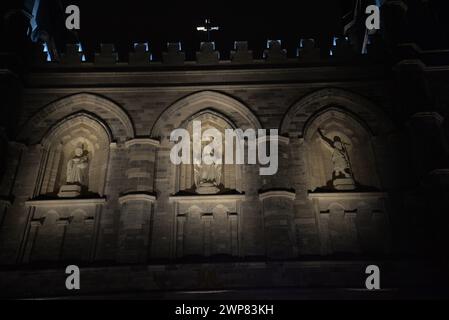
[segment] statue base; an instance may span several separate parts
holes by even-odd
[[[81,195],[81,186],[77,185],[62,185],[58,194],[58,197],[63,198],[72,198],[77,197]]]
[[[351,178],[338,178],[340,179],[336,179],[333,181],[333,185],[336,190],[352,190],[356,189],[355,181]]]
[[[210,183],[205,183],[196,188],[196,193],[201,194],[216,194],[221,190],[214,185],[215,184]]]

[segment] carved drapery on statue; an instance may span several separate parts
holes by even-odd
[[[39,196],[54,198],[56,196],[66,198],[71,198],[81,196],[86,196],[103,195],[105,179],[107,170],[111,140],[108,131],[105,130],[104,126],[90,115],[80,114],[69,117],[53,128],[44,139],[42,143],[44,147],[40,169],[41,175],[38,183],[40,186]]]
[[[88,152],[83,149],[85,148],[75,148],[75,156],[69,160],[67,165],[66,180],[67,184],[77,184],[81,186],[88,186],[88,171],[89,165]]]
[[[216,163],[206,164],[203,162],[194,165],[194,175],[195,189],[198,194],[217,194],[220,190],[222,171],[222,165]],[[213,150],[212,150],[209,157],[214,158]]]
[[[238,185],[240,182],[239,174],[240,174],[238,166],[234,164],[226,164],[224,160],[226,155],[226,151],[223,146],[221,153],[222,163],[211,162],[205,163],[205,161],[197,162],[193,153],[193,148],[190,149],[193,164],[183,164],[177,168],[177,188],[176,192],[192,194],[218,194],[224,192],[231,192],[239,189]],[[201,121],[201,132],[203,133],[207,130],[214,129],[219,131],[224,139],[226,129],[233,129],[233,125],[227,120],[213,111],[207,110],[188,119],[183,126],[190,134],[192,140],[193,138],[193,121]],[[207,139],[202,139],[201,150],[201,154],[207,152],[205,148],[213,141]],[[209,159],[215,159],[214,154],[210,153]],[[215,152],[217,150],[210,148],[211,152]],[[193,140],[190,142],[193,147]]]
[[[75,147],[74,154],[67,163],[65,184],[61,186],[58,196],[63,198],[70,197],[76,197],[81,195],[82,191],[88,189],[89,183],[88,184],[89,176],[89,162],[88,151],[84,149],[84,144],[80,147]]]

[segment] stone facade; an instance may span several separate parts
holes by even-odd
[[[136,289],[121,278],[120,272],[130,272],[127,265],[138,265],[135,282],[145,278],[144,290],[174,290],[265,286],[265,277],[271,286],[350,286],[360,275],[349,276],[337,266],[334,271],[349,281],[333,281],[328,263],[311,266],[300,260],[315,261],[349,259],[350,269],[359,270],[367,257],[385,257],[406,252],[400,238],[404,235],[399,221],[413,222],[406,215],[412,211],[417,213],[429,203],[429,193],[437,197],[433,219],[440,219],[437,208],[448,207],[442,195],[447,193],[447,121],[435,111],[429,112],[422,108],[413,114],[397,119],[398,104],[390,94],[389,70],[366,55],[350,62],[341,50],[335,59],[319,60],[309,41],[299,59],[288,59],[279,42],[271,41],[262,60],[253,60],[245,43],[238,43],[232,61],[221,61],[212,44],[204,42],[197,56],[197,63],[186,62],[175,44],[171,44],[162,63],[147,63],[144,49],[137,45],[128,64],[118,62],[112,46],[103,46],[94,63],[80,61],[79,53],[68,50],[61,64],[52,63],[36,66],[26,75],[17,134],[1,144],[7,152],[6,166],[1,170],[0,207],[0,264],[11,269],[11,279],[15,278],[22,268],[34,268],[34,276],[62,265],[79,264],[88,270],[89,293]],[[227,165],[223,170],[223,190],[213,195],[192,193],[193,167],[174,166],[170,161],[172,129],[186,127],[194,119],[203,119],[227,128],[278,129],[281,136],[279,142],[279,169],[275,176],[259,176],[259,165]],[[65,171],[76,147],[84,149],[89,160],[88,177],[79,196],[62,198],[57,194],[65,184]],[[320,130],[346,145],[345,154],[350,160],[354,189],[337,190],[333,153],[320,138]],[[65,294],[54,285],[41,289],[32,278],[32,295]],[[398,76],[409,70],[410,61],[397,67]],[[117,279],[109,289],[100,283],[109,279]],[[308,63],[311,55],[320,65]],[[192,275],[201,274],[198,281],[191,279]],[[320,272],[316,279],[306,275]],[[433,69],[424,70],[431,78]],[[94,276],[106,270],[103,277]]]

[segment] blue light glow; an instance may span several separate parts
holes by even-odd
[[[83,51],[81,43],[76,44],[78,45],[78,52],[80,53],[84,52]],[[83,53],[81,59],[84,63],[86,60],[86,58],[84,54]]]
[[[32,17],[30,21],[31,26],[33,31],[38,27],[37,22],[37,17],[40,4],[40,0],[35,0],[34,4],[33,5],[32,13]]]
[[[143,44],[145,47],[145,51],[148,52],[149,50],[149,43],[147,42],[143,43],[134,43],[134,48],[136,48],[138,46]]]
[[[49,51],[47,43],[44,43],[43,46],[43,52],[47,54],[46,62],[47,60],[47,62],[51,62],[52,60],[51,61],[51,56]]]
[[[278,42],[279,45],[282,45],[282,41],[280,40],[268,40],[266,46],[268,50],[270,43],[274,42]]]

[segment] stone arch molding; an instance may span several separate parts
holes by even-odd
[[[63,131],[75,126],[79,124],[82,124],[92,129],[100,134],[103,140],[109,143],[113,142],[112,134],[107,125],[103,123],[100,119],[90,114],[84,112],[80,112],[66,118],[60,122],[55,124],[45,135],[41,141],[41,143],[44,147],[49,148]]]
[[[65,118],[61,122],[54,125],[46,134],[41,142],[44,151],[41,163],[41,169],[42,175],[38,182],[39,190],[39,195],[48,195],[57,194],[61,187],[66,185],[67,162],[74,157],[74,150],[82,145],[89,158],[89,166],[86,184],[83,184],[84,192],[87,193],[103,194],[110,147],[112,137],[107,125],[93,115],[80,112]]]
[[[239,101],[229,96],[222,93],[211,91],[202,91],[190,95],[179,100],[165,110],[156,122],[151,131],[150,136],[156,139],[168,135],[173,129],[180,128],[185,121],[195,115],[200,113],[205,110],[216,111],[232,122],[235,126],[244,130],[250,128],[257,130],[262,128],[261,123],[249,108]]]
[[[393,125],[379,108],[371,101],[357,94],[338,88],[326,88],[314,92],[302,98],[289,109],[282,121],[280,128],[280,134],[292,137],[304,137],[308,122],[315,114],[320,112],[329,107],[337,108],[350,114],[356,119],[362,120],[372,134],[375,135],[386,133],[393,131]]]
[[[129,117],[123,109],[115,103],[103,97],[88,93],[80,93],[60,99],[48,105],[39,111],[31,118],[27,121],[19,135],[19,140],[28,140],[30,144],[34,144],[39,143],[47,132],[49,127],[52,127],[62,122],[67,118],[79,113],[90,114],[94,115],[107,125],[112,135],[113,140],[119,140],[123,141],[134,138],[135,134],[134,127]]]

